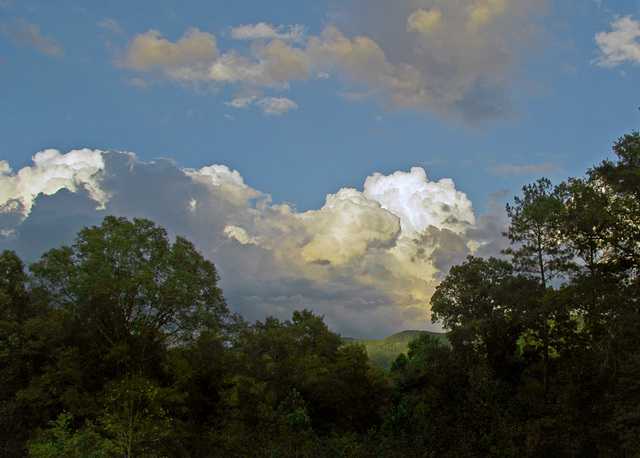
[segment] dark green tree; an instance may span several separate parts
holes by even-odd
[[[214,265],[203,257],[186,238],[179,237],[171,244],[164,229],[147,220],[119,218],[107,216],[101,225],[83,229],[78,234],[74,245],[49,250],[39,261],[30,266],[36,287],[44,298],[55,307],[69,313],[86,336],[95,336],[90,341],[94,351],[104,357],[110,356],[122,364],[121,371],[141,371],[153,354],[167,345],[182,345],[190,343],[205,329],[227,330],[233,321],[221,292],[217,286],[218,276]]]
[[[121,445],[130,453],[138,453],[142,448],[164,450],[164,454],[183,453],[182,441],[195,421],[203,418],[201,410],[195,410],[193,415],[184,412],[189,406],[189,390],[203,405],[216,406],[220,397],[222,367],[233,338],[244,325],[240,318],[229,313],[221,291],[217,286],[218,278],[214,265],[199,253],[189,241],[179,237],[171,244],[166,231],[148,220],[119,218],[109,216],[98,226],[86,228],[79,232],[73,245],[50,250],[31,266],[30,299],[38,314],[22,323],[25,344],[21,346],[31,359],[26,384],[10,401],[13,411],[21,410],[31,419],[30,409],[38,410],[40,421],[24,426],[26,431],[42,426],[66,409],[73,415],[73,425],[68,425],[70,437],[75,437],[72,429],[85,430],[90,423],[94,432]],[[129,424],[123,422],[127,412],[135,412],[140,421]],[[209,390],[206,385],[196,387],[197,381],[210,376]],[[122,428],[129,426],[130,438],[125,442]],[[215,363],[210,368],[202,366],[211,361]]]
[[[537,278],[540,283],[539,297],[542,305],[539,310],[542,327],[543,383],[546,392],[548,388],[549,347],[549,320],[554,311],[555,304],[549,300],[543,300],[552,279],[566,274],[573,259],[574,254],[570,247],[562,243],[562,219],[565,206],[564,187],[554,187],[549,179],[543,178],[530,185],[523,186],[521,197],[514,197],[514,205],[507,205],[506,210],[511,222],[509,228],[505,233],[513,245],[503,253],[512,255],[514,265],[519,271]]]
[[[600,233],[608,245],[609,254],[606,260],[611,268],[625,273],[631,280],[640,268],[640,228],[637,223],[640,219],[640,135],[637,131],[622,137],[615,143],[613,149],[618,158],[616,162],[605,160],[599,165],[588,171],[590,185],[599,189],[608,198],[607,207],[608,215],[604,215],[603,221],[607,224]]]
[[[378,422],[388,386],[381,373],[369,364],[366,351],[362,345],[343,344],[339,335],[329,330],[321,317],[315,315],[309,310],[295,311],[291,320],[283,321],[270,317],[249,327],[234,349],[238,359],[237,374],[227,395],[230,410],[225,437],[237,454],[248,453],[259,454],[276,448],[278,443],[302,449],[313,444],[325,443],[335,436],[346,440],[351,434],[361,435]]]
[[[414,383],[420,379],[421,375],[425,370],[428,363],[428,356],[431,350],[435,348],[442,348],[444,345],[441,339],[424,332],[423,334],[409,342],[407,354],[401,353],[393,362],[390,369],[390,374],[397,385],[409,384]]]
[[[530,311],[537,309],[537,283],[515,272],[514,268],[509,262],[493,258],[486,260],[469,255],[466,262],[461,265],[453,267],[447,277],[437,288],[431,300],[432,322],[441,321],[446,330],[456,352],[486,359],[491,369],[499,376],[507,379],[512,377],[514,368],[518,340],[522,333],[531,323],[535,315]]]
[[[41,363],[41,347],[33,338],[29,323],[34,321],[38,315],[38,311],[32,302],[27,289],[28,276],[25,272],[22,260],[13,251],[3,251],[0,255],[0,432],[0,456],[13,456],[20,455],[29,430],[40,423],[30,414],[28,407],[15,400],[15,395],[28,386],[30,379]]]
[[[591,169],[587,172],[590,178],[601,180],[608,185],[619,195],[630,194],[640,201],[640,132],[634,131],[630,134],[626,134],[618,139],[614,145],[613,150],[619,160],[615,162],[607,159],[597,166]]]

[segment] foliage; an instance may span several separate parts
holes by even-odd
[[[30,267],[38,288],[45,292],[49,302],[73,315],[90,332],[101,336],[103,351],[110,351],[119,344],[128,345],[130,354],[143,355],[156,343],[184,344],[192,341],[202,330],[213,327],[222,328],[228,316],[225,300],[216,285],[218,278],[214,265],[202,257],[190,242],[179,236],[172,245],[168,239],[166,231],[148,220],[136,219],[132,222],[126,219],[107,216],[101,225],[83,229],[78,234],[74,245],[50,250],[42,256],[41,260]]]
[[[161,403],[161,390],[152,382],[140,376],[134,374],[121,380],[109,383],[105,388],[103,407],[99,412],[97,421],[108,437],[112,437],[115,444],[126,457],[136,456],[138,450],[144,451],[144,444],[153,445],[171,432],[172,423]]]
[[[91,458],[106,457],[122,454],[122,449],[109,440],[104,438],[94,431],[93,426],[89,421],[83,431],[70,431],[73,415],[69,412],[63,411],[55,421],[51,421],[48,429],[39,431],[36,437],[30,441],[28,446],[29,456],[36,457],[76,457]]]
[[[333,431],[342,434],[353,431],[363,432],[376,421],[379,407],[375,400],[385,386],[382,375],[369,365],[364,347],[352,344],[343,345],[339,335],[328,330],[321,317],[317,317],[307,310],[293,312],[292,320],[283,322],[271,317],[250,327],[241,342],[240,362],[243,368],[241,372],[262,384],[273,399],[273,405],[279,405],[294,388],[306,400],[313,427],[319,434],[325,435]]]
[[[405,330],[388,337],[382,340],[367,339],[343,338],[343,342],[363,344],[366,349],[368,357],[371,363],[384,371],[388,371],[394,361],[399,354],[406,354],[409,349],[410,342],[424,333],[431,335],[441,340],[445,345],[449,345],[449,341],[447,337],[444,333],[428,332],[430,331]]]
[[[523,186],[523,197],[515,196],[513,205],[507,205],[506,210],[511,222],[509,228],[505,233],[513,245],[504,252],[513,256],[513,261],[519,271],[532,274],[538,277],[544,292],[548,282],[555,277],[562,274],[571,258],[571,252],[560,242],[562,227],[560,223],[564,205],[564,197],[561,188],[554,188],[548,179],[542,177],[535,184]]]

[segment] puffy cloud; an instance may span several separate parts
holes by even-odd
[[[309,73],[302,59],[300,51],[276,39],[267,45],[254,48],[253,59],[238,55],[235,51],[224,54],[211,65],[206,75],[201,76],[201,80],[219,83],[240,83],[262,87],[267,87],[277,85],[286,85],[291,79],[308,79]],[[192,74],[187,68],[186,74]]]
[[[395,246],[396,240],[400,233],[400,222],[396,216],[382,208],[379,202],[368,199],[361,193],[353,189],[342,189],[336,194],[327,196],[325,205],[319,211],[309,211],[300,215],[310,239],[301,249],[301,255],[307,262],[324,263],[335,265],[344,265],[354,258],[361,256],[372,248],[390,248]]]
[[[463,261],[468,253],[487,244],[489,240],[469,240],[467,233],[476,226],[472,205],[464,193],[456,190],[452,180],[429,181],[424,170],[416,167],[409,172],[397,172],[390,175],[374,174],[366,179],[363,191],[346,188],[328,196],[322,209],[298,213],[286,205],[273,205],[260,209],[259,215],[242,223],[226,227],[226,234],[235,241],[246,246],[265,249],[276,259],[280,269],[287,275],[313,279],[315,288],[353,288],[352,294],[362,294],[363,290],[379,292],[378,302],[374,301],[379,313],[393,314],[396,325],[419,327],[429,326],[429,299],[439,281],[445,276],[450,266]]]
[[[467,7],[468,21],[467,26],[472,29],[476,30],[481,27],[485,27],[496,18],[499,17],[505,13],[508,5],[508,0],[485,0],[483,1],[478,1],[474,2]]]
[[[252,58],[242,56],[233,50],[222,55],[217,47],[217,41],[214,35],[191,28],[175,43],[161,37],[161,33],[156,30],[150,30],[144,34],[136,36],[127,51],[127,56],[120,64],[128,68],[139,71],[158,71],[167,78],[183,84],[212,83],[242,83],[266,87],[279,84],[286,84],[289,80],[297,78],[304,79],[309,76],[306,66],[301,59],[300,50],[287,45],[281,40],[274,40],[265,45],[254,47]]]
[[[351,39],[344,36],[336,27],[330,26],[325,29],[321,37],[312,37],[307,48],[307,52],[314,65],[322,69],[329,67],[335,67],[344,72],[354,81],[370,84],[374,87],[392,94],[393,105],[414,106],[420,106],[425,95],[424,89],[420,83],[420,74],[413,66],[404,64],[394,65],[388,61],[384,52],[376,42],[369,38],[361,36]]]
[[[175,44],[161,37],[160,30],[150,30],[144,34],[137,35],[128,49],[127,57],[123,64],[129,68],[143,71],[156,68],[165,69],[177,79],[189,67],[189,74],[198,74],[218,57],[219,53],[215,36],[206,32],[202,32],[196,28],[190,28]]]
[[[38,51],[47,55],[60,58],[64,56],[64,49],[51,37],[47,37],[42,35],[38,26],[24,20],[17,20],[8,24],[0,23],[0,29],[12,40],[18,44],[29,44]]]
[[[465,194],[456,190],[454,182],[450,179],[443,179],[438,182],[432,182],[427,179],[426,171],[419,167],[413,167],[409,173],[399,171],[387,176],[376,173],[366,179],[364,186],[364,195],[381,203],[383,207],[399,217],[402,223],[403,233],[411,235],[423,231],[430,226],[452,230],[458,233],[462,232],[475,222],[472,204]]]
[[[618,17],[611,23],[613,30],[610,32],[600,32],[595,36],[595,40],[599,48],[601,56],[595,61],[599,66],[609,67],[613,67],[621,64],[625,62],[629,62],[635,65],[640,65],[640,42],[637,37],[640,37],[640,21],[636,20],[630,15],[623,17]]]
[[[239,172],[218,164],[196,169],[182,169],[166,158],[147,163],[139,161],[133,154],[114,151],[93,151],[85,149],[62,154],[52,149],[35,154],[32,165],[14,173],[6,162],[0,162],[0,249],[14,249],[29,262],[50,247],[70,242],[80,227],[98,223],[105,214],[150,218],[173,234],[186,236],[219,268],[224,292],[232,309],[242,312],[248,319],[263,319],[267,314],[286,318],[292,310],[306,307],[324,315],[330,326],[346,335],[382,337],[405,328],[430,328],[429,298],[451,265],[462,261],[467,253],[498,249],[491,231],[501,227],[498,215],[475,218],[470,200],[448,179],[432,182],[421,167],[388,175],[374,174],[366,179],[362,191],[345,187],[328,196],[321,209],[299,212],[287,204],[272,204],[270,197],[247,185]]]
[[[441,26],[442,20],[442,15],[439,9],[436,8],[428,10],[419,9],[410,14],[407,20],[407,31],[415,31],[421,34],[428,34],[436,32],[438,27]]]
[[[61,189],[67,189],[74,192],[81,187],[86,189],[92,199],[99,203],[101,208],[108,199],[108,195],[100,188],[100,172],[104,166],[101,152],[87,149],[72,151],[64,155],[52,148],[38,153],[32,158],[34,167],[24,167],[15,175],[6,161],[0,161],[0,203],[9,204],[14,207],[19,204],[24,218],[28,215],[36,197],[41,194],[46,195],[53,195]]]
[[[490,168],[489,170],[492,174],[504,176],[511,175],[536,174],[543,173],[559,173],[564,171],[559,164],[551,162],[539,164],[519,166],[511,164],[502,164]]]
[[[511,79],[520,60],[520,54],[528,45],[535,46],[541,33],[540,14],[545,11],[549,0],[422,0],[418,6],[414,0],[362,2],[363,11],[355,7],[353,16],[341,15],[344,23],[356,22],[361,34],[349,37],[335,25],[328,25],[319,36],[308,36],[301,25],[275,27],[263,22],[226,29],[232,39],[253,41],[248,55],[232,48],[219,56],[215,51],[215,37],[206,34],[211,53],[202,55],[187,52],[183,43],[198,29],[192,29],[175,44],[159,38],[159,32],[152,30],[135,38],[128,51],[127,67],[140,71],[161,68],[166,77],[182,83],[240,84],[260,88],[272,87],[285,88],[292,80],[307,80],[312,75],[342,75],[346,84],[355,86],[360,93],[377,98],[389,107],[408,107],[431,111],[448,118],[458,118],[470,123],[482,123],[488,120],[507,117],[513,112],[509,98]]]

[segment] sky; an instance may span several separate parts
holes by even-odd
[[[556,182],[584,175],[589,168],[612,156],[611,147],[618,137],[638,129],[640,98],[640,2],[634,0],[388,0],[138,1],[0,0],[0,249],[14,249],[28,264],[52,247],[71,243],[80,228],[98,224],[107,215],[148,218],[167,229],[170,236],[183,235],[217,266],[228,307],[252,321],[274,316],[284,320],[303,307],[323,316],[331,329],[349,337],[382,338],[405,329],[441,329],[430,321],[429,300],[439,282],[469,255],[498,256],[508,243],[501,234],[509,224],[503,209],[524,186],[544,176]]]

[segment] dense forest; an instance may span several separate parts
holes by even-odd
[[[100,225],[81,230],[72,245],[52,249],[27,268],[13,251],[0,254],[0,456],[159,456],[193,457],[262,456],[410,457],[417,456],[640,456],[640,174],[640,135],[634,131],[614,143],[615,161],[607,160],[587,171],[585,176],[554,185],[546,178],[529,185],[507,207],[511,247],[499,258],[468,257],[466,263],[453,267],[430,301],[434,321],[444,325],[450,345],[428,334],[419,335],[385,372],[370,363],[362,344],[346,343],[310,310],[296,311],[288,321],[270,317],[252,324],[230,311],[218,286],[216,268],[182,237],[171,243],[165,230],[146,220],[106,217]]]

